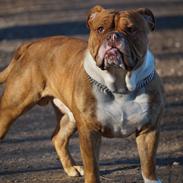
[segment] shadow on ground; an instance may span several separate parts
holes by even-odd
[[[56,23],[52,23],[41,25],[30,25],[14,26],[0,29],[0,41],[5,40],[29,39],[35,38],[39,38],[56,35],[84,35],[88,34],[88,30],[86,24],[87,23],[83,21],[80,21],[76,22],[68,22]],[[157,24],[157,30],[171,29],[175,29],[182,28],[183,26],[182,19],[183,21],[183,16],[179,15],[181,16],[172,16],[158,17],[156,18]]]

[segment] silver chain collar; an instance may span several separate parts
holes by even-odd
[[[109,95],[113,95],[112,91],[104,85],[100,83],[92,78],[87,74],[89,80],[92,85],[96,86],[99,90],[100,91],[104,93],[105,94]],[[155,75],[155,70],[152,71],[154,72],[152,72],[145,78],[137,83],[137,86],[135,90],[138,90],[148,85],[153,79]]]

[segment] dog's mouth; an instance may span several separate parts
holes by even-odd
[[[123,40],[111,41],[111,42],[107,40],[101,45],[98,51],[97,60],[96,58],[97,64],[97,66],[101,68],[102,70],[106,70],[111,67],[117,67],[126,70],[133,70],[131,69],[135,66],[134,65],[131,52],[128,44],[126,40],[125,39],[121,39]]]
[[[123,69],[127,68],[126,67],[124,63],[123,55],[120,51],[119,49],[115,48],[111,48],[107,50],[106,51],[104,55],[103,62],[103,68],[106,69],[110,67],[119,67]]]
[[[100,61],[97,65],[103,70],[106,70],[111,67],[116,67],[126,70],[130,70],[130,68],[128,64],[128,57],[124,52],[123,54],[121,50],[115,47],[110,47],[108,45],[106,49],[102,49],[99,51],[100,57],[99,56]]]

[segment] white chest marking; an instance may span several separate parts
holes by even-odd
[[[138,97],[127,96],[115,94],[113,99],[110,98],[93,88],[93,92],[96,98],[97,102],[97,107],[96,111],[97,115],[97,119],[101,122],[103,127],[110,127],[112,132],[114,132],[114,136],[121,136],[128,135],[132,133],[136,130],[141,128],[144,124],[148,122],[149,102],[149,97],[147,94],[143,93],[141,88],[141,93],[136,96]],[[148,50],[143,64],[137,69],[127,73],[125,79],[126,85],[129,91],[134,91],[136,87],[138,82],[146,78],[155,69],[154,62],[154,58],[151,52]],[[107,71],[102,70],[96,66],[96,63],[91,55],[88,50],[86,54],[84,62],[84,68],[88,75],[95,80],[100,83],[108,87],[112,91],[114,91],[115,78]]]
[[[114,99],[106,98],[107,97],[100,93],[95,93],[98,91],[94,91],[95,95],[97,99],[97,110],[96,108],[97,117],[98,121],[100,121],[104,130],[107,128],[114,133],[112,134],[114,137],[127,136],[136,131],[137,129],[140,130],[143,125],[148,122],[148,115],[149,107],[148,103],[149,99],[148,95],[144,93],[140,94],[138,97],[134,98],[130,96],[123,96],[118,94],[114,94]]]

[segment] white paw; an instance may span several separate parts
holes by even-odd
[[[65,169],[65,171],[67,174],[67,175],[72,177],[83,176],[84,175],[84,171],[82,167],[80,166],[72,166],[72,167]]]
[[[84,171],[83,167],[79,166],[74,166],[75,169],[79,172],[80,176],[84,176]]]
[[[156,180],[150,180],[146,178],[144,179],[144,183],[162,183],[160,179]]]

